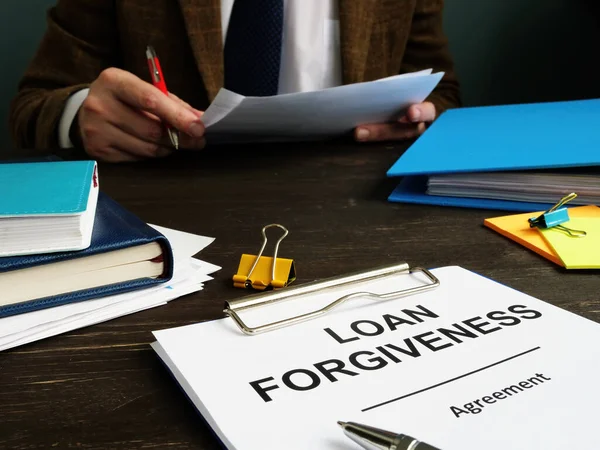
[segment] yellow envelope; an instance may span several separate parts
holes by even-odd
[[[532,217],[537,217],[545,211],[535,212],[490,218],[484,220],[484,225],[524,246],[555,263],[561,266],[565,266],[558,255],[542,236],[538,230],[529,226],[528,219]],[[571,220],[575,218],[595,218],[600,224],[600,208],[593,205],[588,206],[572,207],[568,208],[569,216]],[[579,229],[573,225],[569,227]]]
[[[600,268],[600,219],[588,217],[570,217],[570,220],[562,225],[568,228],[587,232],[585,237],[571,237],[566,233],[554,228],[544,229],[538,229],[545,240],[559,257],[564,265],[567,269],[585,269]]]

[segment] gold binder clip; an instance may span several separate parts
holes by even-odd
[[[251,288],[259,290],[283,288],[294,281],[296,276],[294,263],[292,259],[277,258],[280,243],[288,234],[288,230],[283,226],[279,224],[272,224],[264,226],[262,230],[263,239],[263,243],[258,255],[242,254],[238,269],[237,274],[233,276],[234,287],[241,288]],[[276,241],[273,257],[262,256],[267,243],[266,229],[276,227],[281,228],[284,232],[282,236]]]

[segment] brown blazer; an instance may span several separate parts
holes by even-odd
[[[220,0],[58,0],[57,5],[48,11],[48,27],[38,50],[20,83],[18,93],[11,105],[10,126],[17,146],[28,148],[54,148],[58,146],[57,127],[66,99],[75,91],[87,86],[107,67],[117,67],[127,70],[148,81],[149,76],[145,55],[146,45],[153,45],[161,59],[162,68],[171,91],[198,109],[205,110],[223,84],[223,47],[220,14]],[[440,111],[460,105],[458,85],[442,27],[443,0],[339,0],[343,80],[345,84],[372,80],[388,76],[432,67],[436,71],[445,71],[446,75],[429,98]]]

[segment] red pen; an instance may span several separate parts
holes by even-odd
[[[161,90],[167,96],[168,92],[157,54],[152,46],[147,46],[146,55],[149,69],[152,80],[154,86]],[[177,150],[179,146],[179,139],[177,131],[172,128],[171,126],[167,125],[167,131],[172,144]]]

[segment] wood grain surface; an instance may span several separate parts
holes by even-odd
[[[505,212],[397,204],[386,201],[397,180],[386,179],[386,172],[406,146],[329,144],[272,145],[216,148],[197,153],[182,153],[169,159],[129,165],[99,165],[101,189],[147,222],[216,238],[217,240],[197,257],[223,267],[201,292],[178,299],[164,306],[75,331],[0,353],[0,449],[72,448],[91,449],[218,449],[219,444],[149,346],[153,331],[222,317],[223,301],[247,293],[231,286],[241,253],[257,253],[261,244],[261,227],[276,222],[288,226],[290,233],[280,246],[280,256],[295,259],[299,284],[317,279],[404,261],[426,267],[458,265],[596,321],[600,321],[600,279],[598,271],[567,271],[483,226],[483,220]],[[29,156],[24,152],[4,154],[4,158]]]

